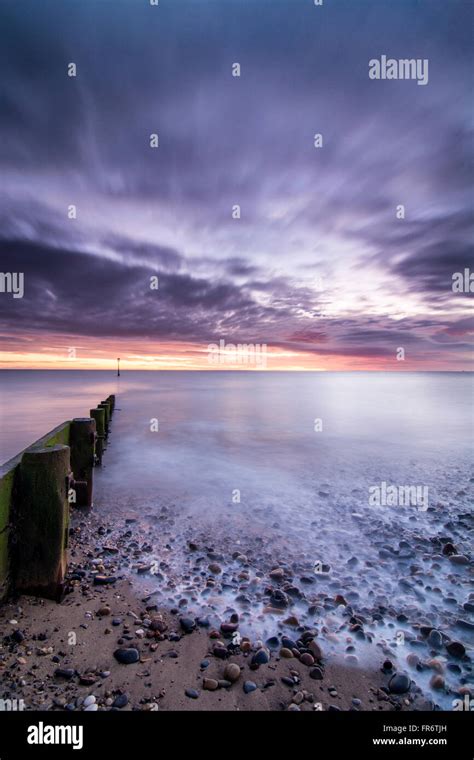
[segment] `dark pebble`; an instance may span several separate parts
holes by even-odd
[[[134,648],[120,648],[114,651],[114,656],[117,661],[122,664],[132,664],[138,662],[140,657],[138,650]]]

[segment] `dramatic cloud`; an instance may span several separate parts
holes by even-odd
[[[470,34],[474,6],[461,0],[366,0],[333,0],[318,8],[309,0],[171,0],[155,6],[132,0],[65,2],[58,0],[4,0],[0,10],[0,174],[0,249],[3,272],[25,272],[25,298],[0,293],[0,338],[10,366],[40,341],[42,352],[57,352],[58,336],[84,341],[92,352],[101,344],[106,355],[157,355],[156,345],[197,352],[216,339],[265,342],[286,357],[285,366],[337,368],[402,368],[395,358],[398,347],[406,348],[407,368],[470,369],[471,356],[470,293],[452,293],[452,275],[472,265],[473,214],[471,189],[474,178],[471,104],[473,73]],[[430,82],[370,80],[367,62],[384,54],[396,58],[428,58]],[[159,276],[159,290],[149,290],[151,275]],[[159,148],[150,148],[150,134],[159,135]],[[77,64],[77,77],[66,74],[69,63]],[[232,77],[232,64],[240,63],[241,77]],[[314,134],[322,134],[323,147],[314,147]],[[400,204],[405,207],[405,218],[396,217]],[[78,218],[67,216],[73,204]]]

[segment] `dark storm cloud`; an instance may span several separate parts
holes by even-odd
[[[309,0],[162,0],[157,8],[132,0],[65,2],[58,0],[4,0],[0,10],[0,171],[4,178],[0,191],[0,235],[6,240],[2,250],[12,271],[25,271],[28,291],[23,303],[1,301],[3,325],[18,329],[70,331],[93,336],[159,336],[173,340],[207,340],[216,333],[265,340],[270,344],[344,355],[384,356],[395,339],[422,351],[438,341],[449,350],[463,350],[454,331],[460,300],[451,298],[451,276],[472,262],[472,136],[468,96],[472,83],[469,31],[473,5],[456,0],[332,1],[317,9]],[[386,292],[372,309],[379,282],[355,296],[360,314],[321,319],[325,306],[345,300],[351,285],[320,293],[312,285],[313,274],[337,275],[391,282],[392,293],[424,301],[428,316],[417,314],[394,324],[380,316]],[[430,58],[430,83],[369,81],[368,59],[381,56]],[[159,295],[145,291],[144,282],[153,271],[160,275]],[[66,220],[65,208],[76,202],[81,212],[73,225]],[[154,153],[149,146],[149,135],[158,132],[161,146]],[[316,131],[324,135],[324,149],[317,151],[312,145]],[[242,78],[232,79],[231,63],[241,62]],[[67,63],[76,62],[79,76],[67,78]],[[243,218],[234,222],[229,211],[238,202]],[[406,220],[394,218],[397,204],[406,206]]]

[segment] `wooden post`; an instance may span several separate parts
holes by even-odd
[[[105,436],[105,410],[102,408],[90,409],[90,414],[91,418],[95,419],[96,425],[96,452],[97,464],[101,465],[103,456]]]
[[[94,418],[89,418],[76,418],[72,420],[70,430],[71,468],[76,484],[74,487],[76,494],[76,501],[71,503],[78,507],[92,507],[93,483],[93,475],[94,457],[96,433],[96,423]],[[81,485],[81,481],[86,483],[85,487]]]
[[[69,508],[67,496],[68,476],[70,469],[70,448],[63,444],[26,451],[23,455],[19,466],[17,494],[16,499],[17,520],[13,538],[13,582],[16,590],[49,598],[59,599],[63,591],[64,576],[66,571],[69,515]]]
[[[105,433],[106,437],[108,436],[110,417],[110,406],[109,402],[105,401],[102,401],[99,405],[98,403],[98,408],[103,408],[105,412]]]
[[[106,400],[108,402],[109,402],[111,409],[110,408],[111,414],[113,414],[115,407],[115,402],[116,398],[115,395],[111,394]]]

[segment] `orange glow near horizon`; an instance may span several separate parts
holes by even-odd
[[[21,340],[22,350],[17,350],[18,343],[11,335],[6,349],[0,353],[0,369],[61,370],[104,370],[117,371],[117,357],[120,357],[120,371],[135,370],[234,371],[349,371],[353,370],[380,371],[426,370],[431,371],[465,369],[465,365],[453,366],[451,361],[443,361],[438,354],[432,361],[427,357],[398,362],[395,357],[351,356],[317,352],[317,350],[305,351],[267,346],[265,360],[260,364],[254,361],[239,362],[227,355],[226,362],[210,363],[208,345],[178,342],[157,343],[136,339],[129,341],[106,339],[100,341],[96,339],[58,336],[48,336],[46,340],[40,340],[29,337]],[[225,340],[226,345],[232,342]]]

